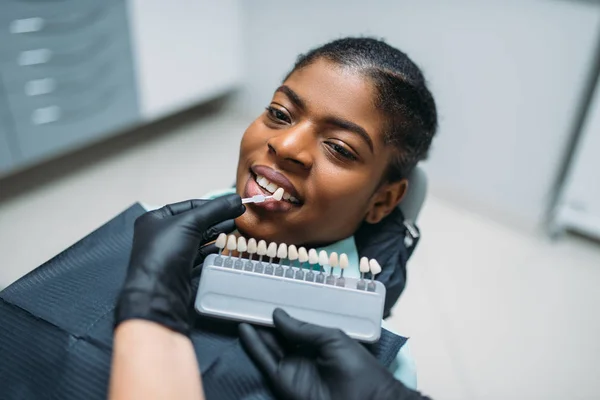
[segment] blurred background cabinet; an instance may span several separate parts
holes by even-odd
[[[555,215],[554,224],[555,231],[572,230],[600,239],[600,81],[596,86],[594,94],[581,131],[581,136],[577,143],[561,193]]]
[[[72,0],[37,2],[22,0],[3,1],[0,16],[0,163],[0,175],[30,165],[75,149],[119,132],[188,108],[231,89],[239,80],[237,2],[179,1],[174,3],[155,0]],[[178,24],[166,23],[178,19]]]

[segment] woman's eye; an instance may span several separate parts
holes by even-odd
[[[357,160],[357,157],[350,151],[342,145],[341,145],[337,143],[327,142],[328,146],[337,153],[341,156],[349,160]]]
[[[276,121],[282,121],[287,123],[291,123],[291,121],[289,117],[282,111],[276,108],[270,106],[266,108],[266,109],[270,118]]]

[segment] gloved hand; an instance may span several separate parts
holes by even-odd
[[[382,399],[399,400],[417,400],[427,399],[418,393],[407,388],[387,370],[363,347],[340,330],[327,328],[301,322],[291,317],[283,310],[277,309],[272,313],[276,331],[262,329],[258,330],[247,324],[241,324],[239,330],[242,343],[250,357],[266,377],[277,395],[284,399],[305,400],[323,400],[327,399],[354,400]]]
[[[156,322],[181,333],[189,334],[189,319],[188,310],[192,299],[191,286],[191,271],[200,246],[214,239],[222,232],[232,232],[235,228],[233,219],[242,214],[245,210],[239,195],[228,195],[211,201],[193,200],[168,205],[160,209],[146,213],[135,221],[133,244],[125,283],[118,299],[115,313],[116,325],[128,319],[144,319]]]

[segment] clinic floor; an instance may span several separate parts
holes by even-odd
[[[557,242],[524,233],[458,207],[434,196],[429,196],[421,215],[420,223],[424,236],[409,266],[409,283],[390,320],[399,333],[411,337],[413,355],[417,363],[420,388],[437,399],[477,400],[498,399],[600,399],[599,359],[600,353],[600,245],[579,238],[567,237]],[[110,142],[0,183],[0,289],[68,246],[134,202],[161,204],[199,196],[211,189],[226,187],[233,182],[239,139],[249,120],[205,112],[200,118],[194,114]]]

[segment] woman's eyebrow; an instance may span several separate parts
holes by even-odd
[[[368,145],[372,153],[374,152],[374,149],[372,140],[365,129],[359,125],[353,122],[337,117],[332,117],[325,118],[325,123],[339,127],[340,129],[354,133],[361,137]]]
[[[374,152],[373,141],[364,128],[357,124],[339,117],[328,117],[324,120],[327,124],[336,126],[342,129],[359,135],[367,144],[372,152]],[[306,110],[306,105],[303,99],[289,87],[285,85],[282,85],[275,91],[284,93],[297,107],[303,110]]]
[[[306,105],[304,101],[299,95],[286,85],[282,85],[275,91],[277,92],[281,92],[285,94],[297,107],[303,110],[306,110]]]

